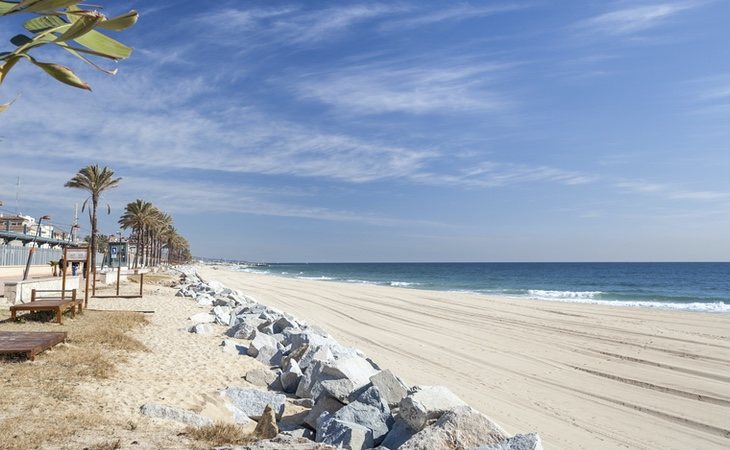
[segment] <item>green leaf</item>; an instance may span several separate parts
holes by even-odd
[[[57,80],[65,84],[75,87],[87,90],[91,90],[90,86],[75,75],[74,72],[67,68],[58,64],[40,62],[32,58],[31,57],[31,62],[43,70]]]
[[[87,48],[93,51],[107,55],[112,58],[119,59],[124,59],[130,56],[132,52],[131,48],[105,35],[94,30],[93,30],[73,40],[86,48]]]
[[[81,0],[23,0],[10,10],[13,12],[21,11],[26,12],[35,12],[53,10],[61,8],[65,8],[71,6],[81,3]]]
[[[22,57],[14,55],[8,58],[2,66],[0,66],[0,84],[2,83],[9,72],[12,68]]]
[[[0,15],[3,15],[7,13],[18,4],[14,2],[0,1]]]
[[[116,75],[118,69],[109,70],[101,67],[92,61],[80,54],[79,52],[84,52],[93,54],[97,54],[92,52],[77,48],[72,47],[62,44],[57,44],[70,53],[77,57],[98,70],[111,75]]]
[[[62,34],[55,39],[54,42],[63,42],[81,37],[82,36],[93,30],[96,25],[104,19],[103,15],[97,12],[93,12],[93,13],[81,16]]]
[[[34,33],[38,33],[67,24],[68,22],[57,16],[41,16],[36,18],[26,21],[23,26],[29,31]]]
[[[103,21],[99,23],[98,28],[102,28],[114,31],[121,31],[128,28],[132,26],[137,22],[139,16],[138,11],[132,10],[127,13],[107,20]]]

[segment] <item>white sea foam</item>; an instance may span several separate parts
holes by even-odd
[[[544,290],[528,290],[528,294],[530,298],[535,299],[593,299],[601,294],[601,291],[566,291]]]
[[[298,276],[295,278],[306,280],[334,280],[335,278],[324,276],[315,277],[305,276]]]
[[[246,273],[263,274],[268,274],[271,272],[267,270],[258,270],[245,267],[243,268],[238,268],[233,270]]]
[[[344,280],[349,283],[362,284],[377,284],[377,283],[370,281],[355,279],[346,279],[348,280]]]
[[[645,300],[604,300],[594,298],[602,293],[599,291],[556,291],[528,290],[529,299],[564,302],[607,305],[675,310],[701,312],[730,313],[730,304],[721,301],[711,302],[694,302],[688,303]]]
[[[407,287],[416,286],[420,285],[420,283],[412,282],[392,281],[388,284],[393,287]]]

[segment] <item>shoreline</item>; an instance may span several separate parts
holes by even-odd
[[[638,308],[642,309],[717,314],[730,314],[730,303],[723,300],[687,302],[651,300],[628,300],[583,298],[579,296],[571,297],[561,297],[546,295],[541,297],[493,292],[482,292],[478,290],[460,289],[439,289],[423,287],[418,287],[418,282],[397,281],[383,282],[351,279],[347,280],[324,276],[317,277],[295,276],[284,273],[275,273],[253,269],[237,270],[228,265],[211,265],[210,267],[220,267],[238,273],[250,273],[256,275],[270,276],[296,280],[332,282],[356,285],[365,285],[440,293],[454,293],[476,295],[487,299],[494,298],[499,298],[507,300],[522,301],[550,302],[572,304],[597,305],[613,307]],[[561,292],[569,292],[577,294],[582,292],[564,291],[555,291],[539,289],[523,289],[529,292],[542,292],[546,293]],[[593,294],[601,294],[601,291],[589,291]]]
[[[606,305],[503,298],[492,296],[351,283],[314,281],[267,274],[246,273],[213,266],[197,267],[204,277],[242,291],[261,302],[323,327],[344,343],[360,349],[413,384],[444,384],[510,431],[533,430],[541,434],[546,449],[654,448],[690,448],[701,443],[704,448],[727,448],[730,432],[721,419],[730,413],[730,378],[725,375],[730,363],[730,318],[726,315]]]

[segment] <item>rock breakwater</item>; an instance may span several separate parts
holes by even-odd
[[[190,316],[191,324],[186,330],[193,333],[220,333],[225,335],[222,348],[255,359],[268,366],[267,370],[257,369],[246,375],[246,381],[267,390],[232,386],[222,388],[219,393],[228,398],[237,421],[243,423],[261,418],[267,406],[274,412],[277,420],[281,418],[286,402],[309,408],[306,412],[298,414],[295,422],[280,426],[281,434],[300,439],[310,439],[313,445],[360,450],[374,448],[391,450],[440,449],[510,449],[543,450],[539,436],[535,434],[508,436],[502,428],[486,416],[474,409],[444,386],[410,386],[389,370],[383,370],[358,349],[342,345],[325,331],[283,312],[271,308],[240,292],[230,289],[215,281],[203,281],[191,267],[182,270],[177,295],[211,308],[209,312]]]

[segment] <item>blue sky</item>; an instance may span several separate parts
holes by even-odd
[[[29,65],[18,65],[0,89],[0,101],[21,97],[0,119],[0,196],[5,212],[19,210],[36,216],[49,213],[60,227],[70,223],[74,204],[84,201],[82,194],[62,186],[78,169],[92,162],[109,166],[125,179],[121,187],[105,195],[113,214],[103,219],[102,231],[112,233],[124,204],[141,197],[170,212],[196,255],[266,261],[581,261],[727,260],[730,253],[730,139],[730,2],[709,0],[663,1],[280,2],[239,0],[210,3],[195,1],[113,2],[109,16],[134,7],[142,14],[138,25],[116,37],[136,48],[131,58],[118,64],[119,74],[111,77],[83,67],[58,52],[38,54],[40,59],[61,60],[92,85],[92,93],[61,86]],[[8,20],[0,27],[2,43],[21,29]],[[17,176],[21,181],[19,201],[15,201]]]

